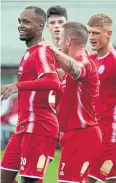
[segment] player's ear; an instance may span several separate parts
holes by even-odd
[[[112,31],[108,31],[108,37],[111,37],[112,35]]]
[[[42,23],[38,25],[37,24],[37,29],[40,31],[44,29],[44,24]]]
[[[66,42],[67,46],[69,47],[71,44],[71,38],[69,37],[67,37]]]

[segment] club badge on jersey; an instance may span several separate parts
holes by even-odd
[[[101,65],[98,70],[98,73],[101,74],[104,72],[105,68],[105,66],[103,65]]]
[[[24,56],[24,57],[25,62],[28,58],[30,54],[29,52],[26,52]]]

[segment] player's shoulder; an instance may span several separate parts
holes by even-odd
[[[116,63],[116,49],[112,48],[110,52],[110,55],[108,56],[112,57],[112,58]]]
[[[116,68],[116,51],[113,47],[106,58],[103,59],[107,61],[108,65],[112,66]],[[104,61],[104,63],[105,63],[105,62]]]
[[[95,63],[96,57],[97,59],[97,54],[92,54],[88,52],[87,51],[84,57],[83,55],[83,61],[86,65],[86,62],[88,64]]]
[[[46,47],[46,53],[52,56],[54,56],[53,50],[49,47]]]
[[[86,54],[82,55],[81,60],[82,61],[80,61],[83,66],[86,70],[88,70],[89,73],[91,73],[95,72],[97,67],[96,68],[96,63],[95,62],[88,53],[89,52],[85,52],[85,53]]]
[[[98,62],[97,59],[97,54],[89,54],[87,55],[88,65],[90,73],[97,73]]]
[[[52,49],[48,46],[39,45],[38,43],[37,51],[38,50],[43,51],[47,53],[48,52],[49,53],[53,53]]]
[[[89,57],[92,63],[96,65],[98,68],[99,63],[98,62],[98,54],[96,53],[89,53]]]
[[[49,47],[47,47],[42,45],[38,45],[37,50],[36,48],[36,53],[40,55],[38,56],[41,57],[45,59],[45,58],[54,59],[54,54],[51,48]]]
[[[98,55],[97,53],[90,53],[89,57],[95,61],[97,59]]]

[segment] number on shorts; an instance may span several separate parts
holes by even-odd
[[[62,169],[63,171],[65,164],[66,163],[62,163],[61,171]]]
[[[21,157],[21,165],[26,165],[26,158]]]

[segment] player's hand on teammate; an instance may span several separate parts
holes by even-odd
[[[18,89],[15,83],[14,84],[6,85],[2,86],[0,90],[1,90],[1,95],[0,93],[1,97],[1,100],[5,100],[12,94],[17,92],[18,90]]]
[[[52,43],[46,40],[44,40],[40,42],[39,45],[42,45],[44,47],[50,47],[52,49],[55,47]]]
[[[38,44],[41,45],[44,47],[48,47],[53,51],[55,55],[57,54],[61,54],[58,52],[60,52],[54,45],[54,44],[46,40],[42,41]]]

